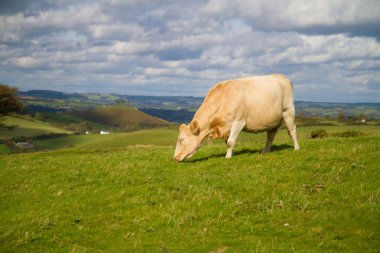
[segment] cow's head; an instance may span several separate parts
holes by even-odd
[[[198,135],[200,135],[200,129],[197,120],[193,120],[189,125],[182,124],[179,128],[179,134],[175,151],[174,158],[175,160],[179,162],[185,160],[183,159],[189,158],[196,153],[202,141],[202,138]]]

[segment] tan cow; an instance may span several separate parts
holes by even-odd
[[[289,134],[293,141],[295,151],[300,148],[298,142],[296,132],[296,127],[294,122],[295,116],[295,111],[293,97],[293,88],[290,80],[283,75],[273,74],[275,75],[257,76],[247,77],[231,80],[224,81],[216,85],[211,89],[189,125],[182,124],[179,129],[179,134],[174,156],[175,161],[182,161],[196,153],[202,142],[206,137],[227,139],[227,151],[226,158],[231,158],[233,148],[239,134],[242,130],[255,133],[263,131],[267,131],[267,139],[263,154],[269,151],[278,128],[284,119]]]

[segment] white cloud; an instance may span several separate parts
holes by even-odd
[[[303,30],[314,27],[314,33],[324,33],[328,31],[336,31],[356,33],[362,32],[355,30],[360,24],[378,24],[380,21],[380,2],[375,0],[350,1],[344,0],[313,0],[309,1],[297,0],[288,0],[284,1],[274,0],[268,0],[264,1],[260,0],[240,0],[236,1],[220,0],[212,0],[202,9],[203,13],[210,14],[223,18],[228,17],[240,17],[247,20],[253,26],[259,29],[283,31],[296,30]]]
[[[380,57],[380,44],[375,39],[359,37],[357,38],[352,38],[339,34],[340,35],[316,36],[309,36],[303,35],[299,36],[301,43],[297,46],[290,47],[274,57],[270,63],[273,64],[284,62],[299,64],[314,64],[335,61],[344,61],[356,59],[357,60],[364,60],[373,57],[375,58]]]
[[[23,68],[33,68],[41,66],[41,61],[35,58],[27,56],[28,57],[22,57],[14,59],[13,62],[16,66]]]
[[[94,39],[112,39],[110,40],[118,39],[122,39],[137,38],[141,36],[143,36],[144,30],[141,26],[131,23],[127,23],[129,24],[104,24],[90,25],[88,30],[92,33],[91,34]]]

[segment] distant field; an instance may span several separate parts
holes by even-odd
[[[34,141],[37,150],[41,150],[58,149],[72,147],[91,149],[99,149],[120,148],[137,145],[154,145],[161,146],[173,144],[176,140],[177,131],[172,129],[155,129],[153,130],[145,130],[128,133],[112,133],[109,135],[104,135],[96,134],[86,135],[68,136],[41,141]]]
[[[9,154],[11,151],[11,149],[7,146],[3,144],[0,144],[0,155],[5,154]]]
[[[275,141],[273,151],[265,155],[260,155],[266,135],[241,134],[233,159],[224,159],[226,146],[221,142],[205,143],[193,158],[183,163],[177,163],[172,160],[177,129],[161,129],[103,136],[82,136],[60,138],[66,144],[70,143],[76,147],[56,151],[0,156],[0,252],[344,252],[378,252],[380,245],[380,127],[359,127],[331,126],[325,128],[328,133],[334,133],[355,130],[363,132],[364,136],[352,138],[338,138],[312,139],[308,136],[311,131],[321,127],[299,127],[301,150],[294,152],[285,130],[281,130]]]
[[[332,118],[336,118],[339,112],[345,112],[346,116],[359,115],[364,115],[380,119],[380,103],[340,103],[318,102],[313,102],[295,101],[295,105],[298,113],[302,112],[308,115],[318,115],[329,116]]]
[[[71,134],[72,132],[58,128],[49,123],[36,120],[32,119],[28,120],[13,117],[9,116],[4,116],[6,117],[2,117],[1,122],[7,125],[14,125],[16,126],[14,130],[4,130],[0,129],[0,140],[7,138],[23,136],[28,137],[38,136],[38,135],[54,133],[59,134]]]

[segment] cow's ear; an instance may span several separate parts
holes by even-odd
[[[199,135],[200,131],[198,122],[197,120],[193,120],[190,124],[190,132],[191,130],[192,134],[197,135]]]

